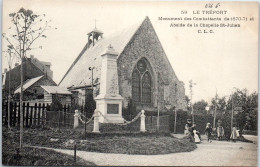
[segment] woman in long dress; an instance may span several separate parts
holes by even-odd
[[[224,130],[224,129],[221,124],[222,124],[222,121],[220,120],[218,120],[217,125],[217,137],[220,142],[224,137],[224,133],[225,135]]]
[[[218,126],[217,128],[217,132],[218,140],[221,141],[224,136],[224,128],[222,126]]]

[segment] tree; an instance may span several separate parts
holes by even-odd
[[[7,48],[9,48],[5,51],[2,51],[6,53],[7,53],[6,58],[7,59],[9,72],[8,73],[8,127],[9,131],[11,129],[10,124],[10,105],[11,97],[10,82],[10,76],[11,72],[10,72],[11,70],[13,61],[16,56],[15,57],[15,53],[14,53],[12,48],[11,45],[8,45]]]
[[[203,116],[206,112],[206,109],[205,109],[208,104],[205,100],[201,100],[201,101],[196,102],[193,104],[193,108],[196,113],[197,111],[197,114],[203,114]]]
[[[258,94],[255,92],[248,94],[248,90],[246,89],[239,90],[241,89],[236,88],[236,90],[232,95],[232,98],[230,98],[227,105],[228,110],[232,110],[232,99],[233,97],[233,109],[238,112],[236,113],[234,117],[236,121],[237,125],[241,130],[243,129],[256,130],[257,128],[257,120],[258,100]],[[241,110],[237,111],[237,108]]]
[[[33,45],[37,39],[41,38],[45,38],[48,37],[44,34],[46,30],[51,29],[51,25],[50,27],[49,24],[50,21],[46,21],[44,20],[45,16],[45,14],[41,15],[34,14],[32,10],[27,10],[23,8],[21,8],[18,12],[10,13],[9,15],[11,19],[12,26],[10,27],[9,28],[9,32],[4,33],[2,34],[3,38],[7,41],[11,48],[21,60],[21,69],[20,73],[21,77],[21,82],[20,89],[21,87],[20,98],[20,108],[22,111],[23,93],[23,62],[26,58],[26,53],[31,50],[37,48],[32,48]],[[20,148],[22,148],[23,128],[23,112],[20,112]],[[38,48],[42,48],[41,46]]]
[[[227,104],[226,101],[226,97],[223,97],[219,98],[218,96],[214,98],[212,98],[211,103],[212,105],[209,107],[213,110],[215,110],[215,106],[216,108],[217,115],[218,114],[224,114],[226,109]]]
[[[93,92],[91,91],[92,92],[88,92],[86,96],[85,108],[86,116],[87,117],[91,117],[93,115],[94,111],[96,108],[96,101],[95,101],[93,96]]]
[[[59,97],[58,98],[58,94],[54,94],[53,96],[52,94],[52,102],[50,106],[50,111],[61,111],[63,107]]]
[[[187,106],[187,111],[190,111],[191,109],[190,102],[190,98],[186,95],[185,94],[185,99]]]

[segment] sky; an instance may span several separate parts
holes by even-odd
[[[35,49],[26,55],[32,55],[42,61],[47,61],[52,63],[53,77],[54,81],[58,83],[87,42],[87,33],[91,31],[95,26],[95,19],[97,28],[104,32],[104,38],[142,20],[148,15],[166,54],[179,80],[183,81],[185,85],[185,94],[190,96],[189,85],[190,80],[197,84],[193,88],[193,98],[194,102],[202,99],[209,101],[217,92],[219,96],[228,96],[232,93],[233,87],[249,89],[249,93],[254,91],[258,91],[258,4],[246,2],[222,2],[217,10],[227,10],[225,17],[231,18],[234,17],[241,17],[254,18],[254,21],[240,21],[240,28],[231,27],[227,28],[212,28],[215,32],[211,34],[198,33],[198,29],[204,30],[210,30],[204,27],[200,28],[190,27],[170,27],[170,23],[181,23],[188,24],[201,23],[200,21],[160,21],[157,17],[192,17],[223,17],[225,16],[216,14],[204,15],[195,15],[192,11],[205,10],[205,2],[134,2],[127,1],[123,2],[117,1],[112,2],[75,0],[5,0],[3,3],[3,24],[2,31],[6,33],[11,25],[9,13],[16,12],[22,7],[33,10],[36,14],[45,14],[47,19],[51,19],[51,26],[58,28],[46,32],[47,38],[41,39],[34,43],[35,48],[42,46],[42,49]],[[2,69],[7,68],[7,63],[4,53],[2,56]],[[6,43],[3,39],[2,51],[5,49]],[[187,11],[188,15],[182,15],[180,11]],[[216,23],[213,21],[205,21],[203,23]],[[239,23],[235,21],[227,23]]]

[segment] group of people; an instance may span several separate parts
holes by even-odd
[[[201,141],[201,136],[199,132],[196,127],[196,123],[194,122],[193,121],[193,125],[191,119],[187,119],[187,124],[185,125],[185,129],[184,134],[188,136],[190,139],[190,141],[198,143]]]
[[[192,123],[191,119],[187,119],[187,122],[185,126],[184,134],[188,136],[192,142],[198,143],[201,141],[201,137],[200,133],[197,129],[196,127],[196,123],[194,121],[192,125]],[[225,135],[223,126],[221,126],[221,120],[218,120],[217,125],[216,131],[217,139],[218,140],[220,141],[224,139],[225,138],[224,134]],[[213,129],[210,123],[207,123],[206,126],[205,131],[204,131],[207,137],[207,141],[210,142],[212,142],[212,137]],[[236,142],[237,138],[239,137],[239,133],[236,127],[233,127],[231,133],[230,139],[234,142]]]

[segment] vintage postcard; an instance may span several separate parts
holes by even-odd
[[[176,1],[105,1],[83,0],[4,0],[2,10],[2,165],[21,166],[256,166],[258,147],[258,82],[259,6],[258,2]]]

